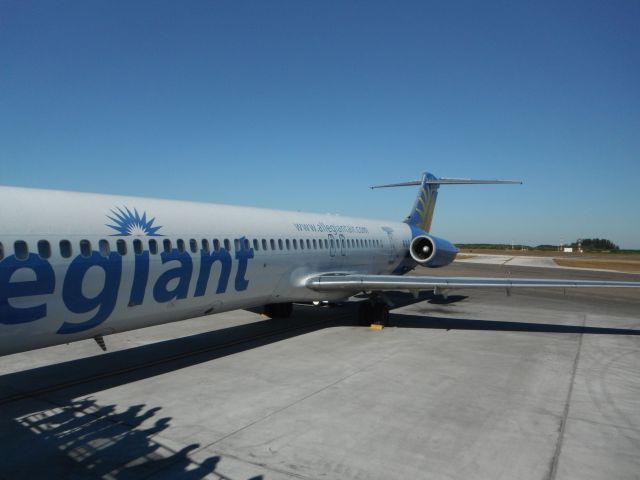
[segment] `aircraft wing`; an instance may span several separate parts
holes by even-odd
[[[443,290],[454,288],[469,288],[486,287],[515,288],[520,287],[535,288],[548,287],[571,288],[610,288],[631,287],[640,288],[640,282],[622,281],[539,279],[507,278],[475,277],[439,277],[417,276],[371,275],[352,275],[328,274],[311,277],[307,280],[306,286],[312,290],[329,292],[334,291],[356,292],[363,291],[417,291],[434,289]]]

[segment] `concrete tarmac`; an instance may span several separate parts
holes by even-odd
[[[392,326],[379,331],[356,325],[354,304],[331,309],[297,305],[289,321],[272,321],[248,311],[231,312],[105,337],[109,352],[103,354],[92,340],[0,358],[0,478],[44,478],[379,479],[402,478],[437,479],[640,479],[640,290],[513,290],[511,297],[501,290],[454,290],[447,300],[426,293],[416,300],[406,294],[393,295]],[[569,270],[458,263],[443,269],[417,271],[421,275],[634,279],[638,276]]]

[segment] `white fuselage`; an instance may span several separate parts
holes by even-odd
[[[407,224],[319,214],[142,198],[7,187],[0,187],[0,355],[115,333],[207,314],[274,303],[339,299],[344,294],[316,292],[305,287],[306,278],[321,273],[349,273],[382,274],[394,272],[406,257],[412,234]]]

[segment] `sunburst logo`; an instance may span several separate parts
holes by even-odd
[[[146,212],[143,212],[141,217],[136,208],[132,212],[126,207],[123,209],[117,207],[111,211],[114,216],[106,216],[115,223],[112,225],[104,224],[116,231],[112,236],[162,236],[162,234],[155,233],[163,226],[153,226],[155,218],[148,220]]]

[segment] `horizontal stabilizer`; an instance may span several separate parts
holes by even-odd
[[[415,186],[421,187],[411,212],[405,222],[418,228],[425,232],[429,232],[431,227],[438,190],[441,185],[449,185],[488,184],[522,184],[522,181],[517,180],[485,180],[437,177],[430,173],[425,172],[420,180],[398,183],[373,186],[370,189],[394,187]]]
[[[522,184],[523,182],[519,180],[490,180],[472,179],[450,178],[443,177],[441,178],[425,179],[424,184],[443,185],[457,185],[480,184]],[[424,181],[420,180],[406,182],[374,186],[369,187],[372,189],[394,187],[413,186],[422,185]]]

